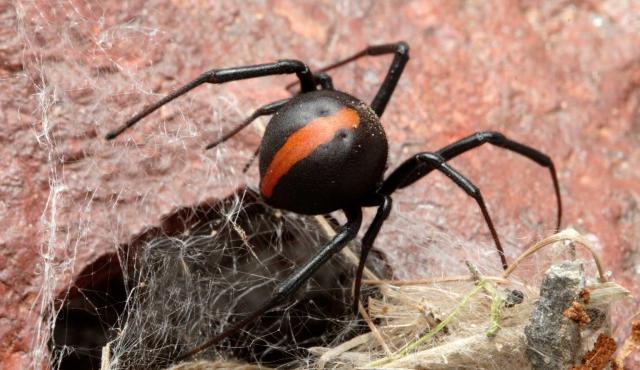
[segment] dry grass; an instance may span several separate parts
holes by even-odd
[[[524,332],[540,288],[512,274],[522,262],[545,247],[563,241],[584,246],[594,258],[597,275],[587,280],[587,287],[580,296],[581,328],[589,321],[586,309],[590,307],[608,307],[611,303],[628,296],[629,291],[612,282],[607,282],[602,265],[588,241],[574,230],[568,229],[543,240],[530,247],[502,276],[483,276],[469,263],[470,274],[466,276],[454,276],[425,280],[403,281],[377,281],[369,271],[365,283],[379,286],[383,298],[369,300],[367,321],[372,330],[331,348],[319,347],[309,348],[313,361],[304,365],[316,368],[398,368],[409,369],[418,368],[441,369],[457,368],[512,369],[529,368],[526,352],[527,347]],[[583,330],[583,342],[585,346],[597,340],[592,351],[581,357],[585,364],[609,362],[615,351],[615,342],[603,342],[609,335],[597,336],[602,333],[609,333],[608,320],[602,320],[599,327],[590,327]],[[221,368],[221,362],[197,362],[178,365],[173,370]],[[517,305],[510,302],[514,291],[523,292],[525,299]],[[632,336],[625,348],[633,348],[637,345]],[[597,349],[607,347],[606,353]]]

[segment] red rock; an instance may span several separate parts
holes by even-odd
[[[391,142],[390,167],[417,150],[433,150],[475,131],[493,129],[547,152],[557,163],[565,204],[564,224],[592,234],[615,278],[637,293],[640,289],[639,266],[640,134],[640,5],[632,2],[541,2],[524,0],[520,2],[362,2],[318,3],[276,2],[236,5],[232,1],[198,2],[143,1],[51,4],[44,2],[0,6],[0,17],[11,31],[0,30],[0,56],[0,121],[6,122],[0,135],[1,181],[0,219],[3,227],[0,244],[0,361],[7,368],[19,369],[46,360],[47,333],[38,320],[53,308],[51,300],[66,289],[78,271],[177,207],[222,197],[242,182],[256,183],[255,168],[244,178],[238,172],[259,141],[259,131],[250,127],[216,152],[202,152],[202,146],[263,103],[287,96],[283,86],[293,78],[276,77],[202,88],[166,107],[114,142],[106,142],[100,138],[146,103],[210,68],[272,61],[282,58],[301,58],[315,68],[350,54],[368,44],[404,39],[410,43],[412,58],[383,119]],[[498,268],[486,228],[474,204],[438,174],[396,194],[394,212],[377,243],[389,252],[399,276],[435,275],[445,272],[438,260],[459,264],[461,256],[424,252],[424,225],[434,225],[450,234],[483,243],[474,259],[486,252],[493,268]],[[451,163],[480,185],[511,259],[530,242],[554,229],[554,203],[546,171],[519,157],[484,147]],[[334,73],[335,86],[370,100],[388,65],[387,58],[368,58]],[[636,304],[619,313],[619,323],[639,308]],[[622,338],[625,328],[620,325],[615,334]]]

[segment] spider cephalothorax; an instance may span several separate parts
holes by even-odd
[[[387,159],[387,141],[380,119],[409,58],[409,46],[403,42],[372,46],[352,56],[312,73],[304,63],[294,60],[283,60],[273,63],[224,69],[210,70],[129,119],[123,126],[107,134],[109,141],[164,104],[204,83],[218,84],[231,81],[278,74],[297,74],[301,91],[293,97],[265,105],[254,112],[249,118],[206,148],[211,148],[227,140],[260,116],[273,115],[267,127],[259,148],[260,166],[260,193],[266,203],[274,207],[305,214],[323,214],[342,209],[348,219],[330,242],[320,248],[317,254],[276,287],[272,297],[260,307],[214,338],[181,356],[185,358],[219,342],[269,310],[283,303],[322,265],[358,234],[362,219],[362,207],[377,207],[376,215],[362,238],[360,261],[356,273],[354,292],[354,310],[357,306],[364,263],[376,237],[392,206],[391,195],[397,190],[411,185],[434,170],[442,172],[477,202],[498,250],[503,268],[507,268],[507,263],[497,234],[479,189],[446,162],[487,142],[522,155],[549,169],[554,187],[558,209],[556,229],[560,226],[562,212],[560,193],[555,168],[550,158],[542,152],[512,140],[497,132],[488,131],[475,133],[436,151],[418,153],[403,162],[387,176],[383,177]],[[347,93],[334,90],[332,80],[326,72],[365,56],[374,56],[394,53],[394,58],[381,86],[369,106]]]

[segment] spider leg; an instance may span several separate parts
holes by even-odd
[[[489,143],[527,157],[540,165],[549,169],[553,183],[557,204],[557,218],[556,231],[559,231],[562,217],[562,204],[560,190],[557,175],[554,164],[549,156],[535,149],[512,140],[497,132],[488,131],[484,131],[470,135],[445,147],[435,152],[447,161],[455,157],[479,146],[485,143]],[[432,171],[434,169],[426,165],[421,165],[416,168],[411,175],[407,176],[399,186],[401,188],[408,186],[420,178]]]
[[[437,169],[447,176],[477,202],[492,236],[500,257],[503,268],[506,270],[508,267],[502,246],[480,191],[473,183],[452,167],[446,163],[446,160],[439,153],[422,152],[415,155],[404,162],[396,169],[395,169],[383,183],[378,192],[383,195],[390,195],[404,184],[409,177],[413,179],[416,169],[425,169],[420,177],[414,179],[414,182],[423,177],[433,169]]]
[[[128,120],[120,127],[108,133],[105,138],[110,141],[115,138],[128,128],[132,126],[145,117],[167,103],[180,96],[205,83],[218,84],[233,81],[280,74],[288,74],[295,73],[299,79],[303,92],[315,90],[315,82],[312,74],[307,66],[302,62],[295,60],[282,60],[274,63],[211,70],[203,73],[194,80],[179,88],[158,101],[146,107],[140,112]]]
[[[267,115],[271,115],[278,111],[281,107],[288,103],[290,99],[286,98],[266,105],[259,108],[250,116],[232,130],[213,142],[207,145],[204,149],[211,149],[224,142],[236,134],[250,124],[256,119],[261,116]]]
[[[383,197],[372,222],[366,232],[362,240],[360,257],[358,266],[356,272],[356,276],[354,282],[354,300],[353,305],[354,313],[357,314],[361,285],[362,277],[367,257],[380,230],[384,222],[387,218],[392,208],[392,199],[388,196],[383,196]]]
[[[319,72],[314,75],[315,80],[316,78],[316,83],[324,90],[334,90],[332,79],[330,75],[324,72]]]
[[[308,261],[294,272],[277,286],[274,290],[273,296],[261,307],[231,327],[215,337],[194,349],[176,359],[179,361],[192,356],[218,343],[229,336],[233,334],[271,309],[279,305],[294,294],[314,273],[334,255],[344,248],[348,242],[356,237],[361,225],[362,219],[362,212],[360,208],[344,209],[347,221],[333,239],[326,244]]]
[[[260,144],[255,150],[251,157],[246,163],[243,167],[242,172],[244,174],[248,171],[250,167],[259,154],[260,148]]]
[[[210,149],[216,146],[230,138],[260,116],[273,114],[277,111],[288,102],[291,98],[287,98],[264,106],[255,111],[251,116],[229,133],[225,135],[220,139],[208,145],[205,149]],[[244,165],[242,171],[243,174],[247,172],[251,165],[258,155],[260,150],[260,145],[258,145],[251,157]]]
[[[367,56],[378,56],[388,54],[395,54],[394,58],[382,84],[371,104],[371,108],[375,111],[378,116],[382,115],[390,98],[394,91],[400,77],[409,58],[409,45],[402,41],[395,43],[369,46],[363,50],[349,57],[322,68],[317,71],[321,73],[325,72],[352,62],[360,58]],[[295,83],[286,86],[289,88],[295,85]]]

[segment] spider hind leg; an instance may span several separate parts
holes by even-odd
[[[492,131],[482,131],[471,135],[457,141],[435,152],[447,161],[475,148],[487,143],[500,147],[519,154],[531,160],[544,167],[548,168],[552,179],[557,205],[557,215],[556,232],[560,229],[562,217],[562,203],[558,179],[554,164],[549,156],[535,149],[510,139],[500,133]],[[408,175],[398,187],[402,188],[410,185],[430,172],[434,169],[426,165],[421,165],[414,169],[412,174]]]
[[[201,345],[177,358],[177,361],[183,360],[219,343],[226,338],[240,330],[247,325],[254,321],[268,311],[284,302],[289,298],[323,265],[333,256],[345,247],[348,243],[356,237],[362,222],[362,213],[361,209],[356,207],[344,210],[347,220],[338,233],[328,243],[321,247],[317,253],[303,265],[277,285],[271,298],[259,308],[220,334]]]
[[[485,221],[489,229],[499,254],[501,261],[502,267],[506,270],[508,266],[501,243],[480,191],[474,184],[463,175],[446,163],[446,160],[439,153],[422,152],[415,155],[404,162],[395,170],[394,170],[384,182],[379,192],[384,195],[390,195],[396,190],[404,186],[409,178],[414,182],[425,176],[433,170],[436,169],[440,171],[466,192],[469,196],[473,198],[479,206]],[[421,170],[419,178],[414,175],[419,168]]]

